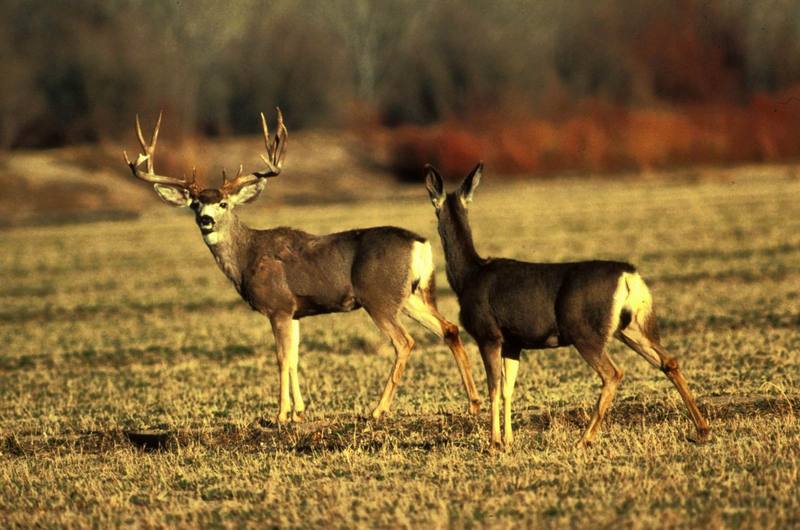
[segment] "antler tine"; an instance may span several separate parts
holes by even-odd
[[[228,179],[227,172],[225,168],[222,169],[222,173],[223,183],[222,188],[231,191],[250,181],[254,179],[253,175],[242,176],[243,170],[243,164],[240,164],[237,170],[236,175],[232,179]]]
[[[272,153],[272,148],[270,144],[268,124],[264,113],[260,111],[260,116],[261,120],[262,130],[265,148],[270,158]]]
[[[151,160],[156,147],[161,124],[163,115],[163,110],[160,110],[155,127],[153,133],[151,137],[150,147],[150,151],[147,153],[151,155]]]
[[[288,131],[284,123],[283,115],[279,107],[276,107],[278,123],[278,130],[276,134],[276,143],[275,141],[276,149],[275,158],[279,166],[281,165],[285,151],[288,137]]]
[[[137,113],[135,118],[136,128],[136,132],[138,140],[143,151],[146,151],[148,146],[145,140],[142,132],[139,114]]]

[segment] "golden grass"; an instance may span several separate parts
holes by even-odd
[[[188,215],[163,208],[134,221],[65,227],[29,228],[0,232],[0,526],[87,526],[498,527],[786,527],[800,524],[800,425],[800,224],[799,181],[781,178],[761,179],[751,170],[732,173],[731,180],[694,184],[582,181],[523,184],[493,183],[490,174],[477,194],[471,218],[481,253],[545,260],[614,258],[635,261],[653,289],[667,347],[678,357],[713,426],[714,442],[700,448],[684,441],[691,427],[679,398],[664,377],[631,352],[615,344],[610,352],[627,373],[596,446],[588,450],[573,448],[599,393],[597,378],[574,351],[565,348],[524,354],[513,411],[518,443],[511,454],[488,453],[488,414],[472,419],[449,351],[416,325],[408,325],[418,342],[390,417],[381,423],[367,419],[390,368],[392,353],[362,312],[307,319],[301,323],[301,380],[309,407],[307,423],[278,429],[270,422],[277,408],[277,381],[272,341],[265,318],[249,311],[214,265]],[[433,213],[421,187],[417,198],[314,207],[244,208],[243,215],[253,226],[294,225],[315,232],[394,223],[437,239]],[[435,246],[441,309],[455,319],[458,305],[446,285],[438,239]],[[129,441],[131,430],[163,433],[162,447],[148,451]],[[486,382],[473,342],[466,341],[480,389]]]

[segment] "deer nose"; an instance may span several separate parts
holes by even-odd
[[[214,220],[211,216],[205,215],[201,215],[199,221],[200,219],[200,223],[202,226],[213,225],[214,221]]]

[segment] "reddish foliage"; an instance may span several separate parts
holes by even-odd
[[[648,73],[654,95],[661,100],[680,102],[710,102],[733,101],[743,93],[742,77],[745,69],[742,38],[735,25],[724,23],[717,3],[699,0],[680,0],[667,4],[667,9],[655,9],[638,32],[623,36],[624,42],[622,49],[629,50],[636,59],[642,71]]]
[[[491,149],[488,139],[454,123],[447,123],[427,128],[409,126],[400,128],[394,133],[390,148],[392,169],[403,178],[416,181],[424,164],[428,162],[433,163],[442,171],[454,174],[460,174],[469,170],[484,153]]]
[[[393,130],[390,134],[389,148],[392,168],[402,179],[419,180],[424,163],[433,163],[446,175],[457,178],[464,174],[479,160],[483,160],[496,172],[506,174],[549,174],[568,171],[607,172],[626,170],[644,171],[695,164],[785,160],[800,157],[800,85],[776,94],[758,94],[745,106],[724,103],[694,104],[640,108],[626,108],[594,100],[582,102],[570,115],[559,118],[531,118],[509,121],[497,116],[470,117],[462,122],[448,122],[428,127],[408,126]]]

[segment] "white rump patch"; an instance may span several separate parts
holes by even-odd
[[[643,327],[652,309],[652,299],[649,289],[639,274],[624,272],[619,278],[617,287],[613,296],[609,328],[609,337],[615,333],[620,323],[620,316],[623,310],[627,309],[631,314],[631,321],[636,323]]]
[[[433,271],[432,248],[430,242],[424,242],[414,241],[411,256],[411,274],[412,282],[417,282],[420,289],[428,288]]]

